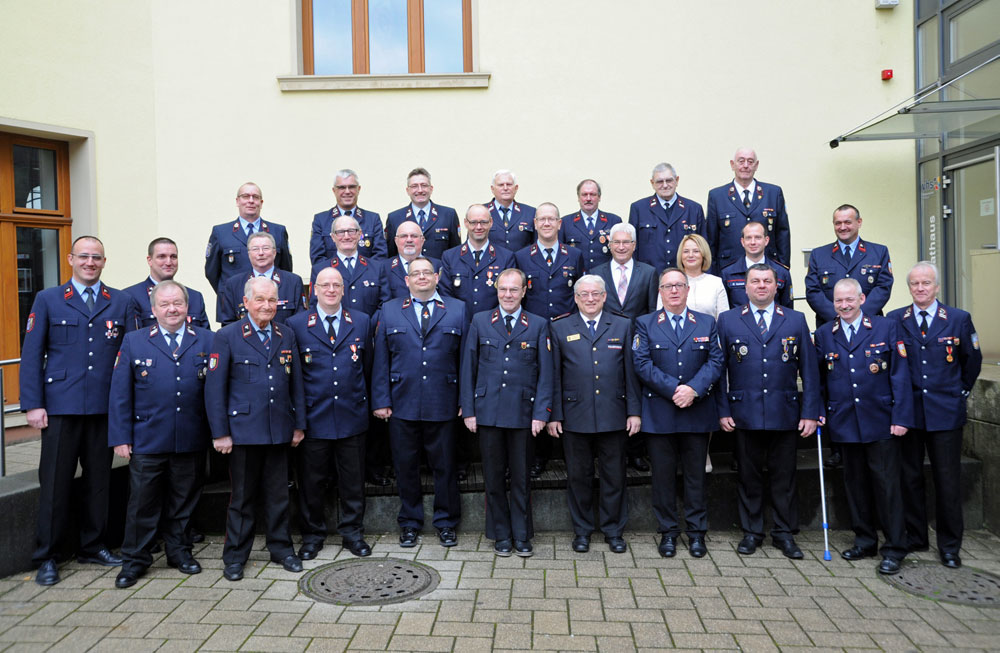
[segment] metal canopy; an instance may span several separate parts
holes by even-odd
[[[841,142],[901,139],[939,138],[946,133],[958,133],[963,137],[972,139],[988,137],[1000,132],[1000,99],[979,99],[975,100],[936,101],[920,101],[900,109],[894,114],[853,130],[830,141],[830,148],[837,148]]]

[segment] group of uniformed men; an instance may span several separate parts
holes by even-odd
[[[42,434],[36,582],[55,585],[77,461],[83,466],[78,561],[122,567],[115,586],[130,587],[147,571],[158,536],[164,541],[167,563],[187,574],[199,573],[190,520],[201,491],[207,444],[228,457],[232,484],[223,557],[225,579],[240,580],[252,546],[257,505],[261,503],[270,558],[295,573],[325,545],[325,488],[336,475],[342,545],[357,557],[371,555],[364,537],[365,481],[388,484],[381,466],[391,459],[400,499],[400,546],[415,547],[425,521],[419,476],[423,455],[434,477],[433,523],[442,546],[456,545],[460,513],[456,440],[464,428],[480,438],[486,498],[486,532],[498,556],[532,556],[531,478],[543,473],[555,437],[564,444],[574,551],[585,552],[599,529],[612,552],[626,552],[626,466],[649,469],[633,442],[643,433],[652,470],[653,506],[661,535],[658,552],[672,558],[684,529],[691,556],[706,555],[707,507],[704,464],[711,431],[736,431],[742,555],[752,555],[764,540],[763,489],[769,485],[773,546],[800,560],[795,469],[796,437],[809,437],[821,423],[842,457],[855,543],[841,555],[850,561],[881,554],[880,573],[895,573],[907,552],[929,548],[922,470],[925,449],[930,455],[937,495],[937,544],[943,565],[958,568],[963,529],[958,470],[966,399],[980,370],[981,356],[969,313],[937,302],[938,270],[927,261],[916,264],[906,278],[914,302],[882,317],[893,280],[887,249],[860,238],[861,213],[846,203],[832,214],[837,241],[812,251],[805,288],[819,325],[813,340],[803,314],[792,309],[788,220],[781,187],[756,180],[757,154],[742,147],[730,162],[735,178],[708,193],[708,210],[676,193],[679,176],[671,164],[657,164],[650,179],[654,194],[632,203],[627,221],[599,209],[600,185],[589,178],[577,186],[580,211],[562,217],[551,202],[532,207],[518,202],[515,174],[503,169],[492,177],[493,200],[466,210],[462,243],[456,210],[433,202],[430,173],[417,167],[406,178],[407,206],[382,217],[358,206],[359,175],[345,168],[334,175],[335,206],[312,219],[310,293],[293,270],[286,228],[261,218],[262,190],[250,182],[237,191],[238,219],[212,228],[205,265],[222,329],[212,334],[201,294],[174,281],[179,256],[174,241],[159,237],[148,246],[149,278],[120,292],[99,281],[106,261],[101,241],[86,235],[72,243],[70,282],[38,293],[28,320],[21,363],[21,407]],[[677,246],[688,233],[704,235],[733,307],[716,318],[688,308],[688,278],[677,266]],[[111,452],[130,460],[130,494],[120,558],[105,546]],[[301,545],[296,553],[290,531],[290,468],[297,479]],[[677,510],[677,468],[683,473],[684,520]],[[596,512],[591,493],[595,458],[601,475]]]

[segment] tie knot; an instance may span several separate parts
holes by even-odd
[[[594,320],[588,320],[587,323],[592,329],[596,324],[596,321]]]
[[[928,317],[929,313],[925,310],[921,310],[919,313],[921,316],[925,318]]]
[[[673,315],[672,317],[673,323],[674,321],[675,326],[679,324],[682,318],[680,315]]]
[[[763,317],[766,312],[766,309],[758,309],[757,311],[760,316]]]

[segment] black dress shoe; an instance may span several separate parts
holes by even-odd
[[[581,553],[585,553],[589,551],[590,541],[590,537],[585,535],[577,535],[572,542],[572,548],[574,552]]]
[[[190,554],[178,560],[168,560],[167,562],[168,566],[175,568],[182,573],[191,575],[200,573],[203,570],[201,566]]]
[[[34,581],[39,585],[44,586],[51,586],[60,582],[60,577],[58,572],[58,568],[54,560],[47,560],[40,565]]]
[[[876,556],[876,552],[875,548],[867,549],[858,546],[854,546],[841,552],[841,557],[846,560],[853,561]]]
[[[418,534],[416,529],[412,527],[403,527],[400,534],[399,539],[400,546],[404,548],[411,548],[416,546],[418,538]]]
[[[516,540],[514,544],[514,549],[517,556],[526,558],[533,556],[533,548],[530,540]]]
[[[781,551],[784,556],[796,560],[803,559],[804,555],[799,547],[795,542],[794,539],[788,538],[789,539],[772,540],[773,546]]]
[[[513,545],[512,540],[508,539],[494,541],[494,552],[497,557],[508,557],[512,555],[513,549]]]
[[[940,557],[943,565],[948,568],[957,569],[961,567],[962,563],[960,556],[956,553],[941,553]]]
[[[625,553],[627,549],[627,544],[623,537],[619,536],[605,536],[604,540],[608,544],[610,552],[617,553]]]
[[[78,556],[77,561],[86,564],[95,564],[112,567],[122,565],[122,558],[113,554],[105,547],[93,554]]]
[[[676,536],[663,534],[657,549],[661,557],[668,558],[674,557],[676,554]]]
[[[363,539],[358,539],[354,540],[346,541],[343,544],[344,548],[350,551],[352,555],[359,557],[366,557],[371,555],[372,550],[369,544]]]
[[[704,538],[703,536],[693,536],[689,538],[689,551],[692,556],[696,558],[703,558],[707,553],[707,549]]]
[[[627,461],[627,466],[639,472],[649,472],[650,468],[649,464],[641,457],[635,456],[637,457],[629,457]]]
[[[758,546],[762,543],[762,539],[753,535],[747,534],[741,540],[737,547],[737,552],[742,555],[751,555],[755,553]]]
[[[124,589],[133,586],[137,583],[139,577],[145,573],[145,569],[141,571],[133,568],[123,568],[118,574],[115,580],[115,587],[119,589]]]
[[[366,483],[380,487],[385,487],[391,484],[391,480],[385,475],[377,471],[372,471],[366,474]]]
[[[458,544],[457,534],[454,528],[446,527],[444,528],[438,529],[438,535],[440,543],[443,547],[452,547]]]
[[[308,543],[303,543],[298,552],[298,557],[302,560],[310,560],[315,559],[319,551],[324,548],[324,544],[321,542],[306,542]]]
[[[233,581],[238,581],[244,578],[244,565],[241,563],[232,563],[226,565],[223,571],[223,575],[226,580]]]
[[[835,449],[831,453],[824,461],[824,467],[831,469],[838,467],[842,465],[842,456],[839,450]]]
[[[280,563],[286,571],[294,573],[299,573],[303,571],[302,561],[294,554],[291,554],[282,559],[277,559],[272,556],[271,560],[274,562]]]
[[[890,558],[883,558],[877,568],[879,574],[888,575],[897,574],[900,570],[900,562]]]
[[[544,473],[547,467],[547,459],[537,459],[530,469],[530,479],[537,480]]]

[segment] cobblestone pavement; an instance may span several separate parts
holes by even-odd
[[[29,572],[0,580],[0,651],[338,651],[385,650],[474,652],[491,650],[620,651],[665,649],[826,650],[1000,650],[1000,609],[966,607],[920,599],[889,586],[875,574],[876,560],[848,563],[836,553],[851,543],[849,532],[831,533],[832,562],[824,562],[822,533],[810,532],[797,538],[807,557],[802,561],[788,561],[766,543],[753,557],[737,555],[738,532],[709,533],[709,556],[694,560],[682,549],[673,560],[658,557],[654,533],[627,533],[629,552],[615,555],[596,536],[589,554],[573,554],[567,533],[546,533],[536,538],[534,558],[494,558],[491,542],[478,534],[460,532],[459,546],[445,550],[431,534],[415,549],[400,549],[394,533],[371,537],[375,555],[417,560],[438,570],[442,581],[434,591],[414,601],[379,607],[346,607],[315,602],[298,592],[297,576],[270,562],[259,537],[245,580],[233,584],[221,578],[221,538],[211,537],[195,550],[205,572],[190,577],[166,567],[161,554],[148,575],[127,591],[112,587],[117,570],[70,562],[61,566],[62,583],[50,588],[38,587]],[[1000,574],[1000,539],[986,532],[968,533],[963,553],[965,565]],[[351,556],[331,543],[306,568]],[[910,557],[934,561],[933,551]]]

